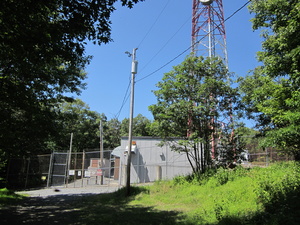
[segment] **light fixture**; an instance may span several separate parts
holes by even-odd
[[[200,0],[200,2],[204,5],[209,5],[214,1],[212,0]]]

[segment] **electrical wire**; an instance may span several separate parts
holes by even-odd
[[[142,72],[152,61],[169,43],[179,32],[186,24],[187,22],[191,20],[192,17],[189,17],[179,28],[168,40],[159,50],[145,65],[141,70],[140,72]]]
[[[170,1],[171,0],[168,0],[164,7],[161,11],[152,25],[149,29],[148,31],[143,38],[139,44],[138,43],[138,48],[140,48],[140,46],[144,41],[151,31],[159,19],[160,17],[163,13],[168,5]]]
[[[188,51],[194,46],[200,42],[208,35],[213,32],[215,32],[213,31],[221,26],[219,25],[212,30],[212,31],[195,43],[176,56],[172,59],[154,71],[147,75],[141,78],[134,83],[136,83],[141,81],[153,75],[171,63],[184,54]],[[125,104],[128,100],[129,96],[129,89],[131,82],[131,80],[130,80],[120,108],[117,114],[116,118],[118,119],[123,108]],[[252,0],[249,0],[242,6],[235,11],[223,21],[226,22],[230,19],[241,10],[248,5],[251,1]],[[185,24],[186,22],[179,28],[179,30],[175,32],[175,33],[167,42],[156,54],[155,56],[151,58],[151,59],[146,65],[143,69],[157,56],[160,52],[169,42],[180,30]],[[159,15],[156,20],[147,33],[142,40],[139,45],[140,46],[142,42],[143,42],[150,32],[156,23],[158,19],[162,13],[165,9],[169,2],[169,0]]]
[[[159,71],[165,67],[178,58],[200,42],[210,34],[220,27],[221,26],[220,24],[213,29],[213,30],[208,33],[203,37],[192,45],[186,49],[178,55],[160,67],[154,71],[147,75],[143,77],[136,81],[137,82],[139,82],[151,76]],[[230,19],[236,14],[249,4],[252,1],[250,0],[249,0],[242,6],[235,11],[229,16],[224,20],[224,23],[228,21]]]
[[[153,28],[167,7],[170,1],[170,0],[167,1],[167,2],[159,14],[154,22],[149,29],[145,35],[142,39],[140,43],[139,42],[138,47],[139,49],[141,45],[150,33]],[[125,104],[128,100],[129,96],[130,96],[129,89],[131,83],[131,79],[129,79],[129,83],[125,94],[120,108],[117,114],[116,113],[116,118],[118,119],[123,108]],[[153,57],[154,58],[158,53]],[[145,65],[144,69],[146,67]],[[148,65],[150,62],[147,64]]]
[[[116,118],[118,119],[123,108],[126,102],[127,102],[130,95],[129,94],[129,89],[131,84],[131,80],[130,78],[129,83],[125,94],[120,108],[117,114],[116,113]]]

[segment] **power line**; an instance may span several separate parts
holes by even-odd
[[[144,41],[150,33],[153,28],[167,7],[170,1],[170,0],[167,1],[167,2],[159,14],[154,22],[149,29],[145,35],[142,39],[140,43],[138,45],[138,49],[140,46]],[[129,79],[129,83],[125,94],[120,108],[117,114],[116,113],[116,118],[118,119],[123,108],[125,104],[128,100],[129,96],[130,96],[129,89],[131,82],[130,77]],[[155,55],[156,56],[158,53]],[[148,65],[150,62],[147,64]]]
[[[175,57],[157,69],[151,73],[147,75],[136,81],[137,82],[141,81],[151,76],[160,70],[168,65],[175,60],[188,51],[194,46],[200,42],[210,34],[220,27],[220,24],[213,29],[213,30],[208,33],[203,37],[192,45]],[[226,22],[230,19],[237,13],[245,7],[252,1],[250,0],[249,0],[242,6],[235,11],[223,21]]]
[[[148,31],[145,35],[141,41],[138,45],[138,48],[140,48],[140,46],[149,34],[155,25],[162,14],[166,8],[170,1],[171,0],[168,0],[164,7],[159,14],[154,22],[151,26]]]
[[[190,22],[191,17],[189,17],[180,27],[168,40],[159,50],[146,64],[141,70],[140,72],[142,72],[152,61],[168,44],[179,32],[185,25],[189,20]]]
[[[144,77],[136,81],[137,82],[141,81],[151,76],[166,66],[178,58],[189,50],[190,50],[191,46],[185,50],[181,53],[166,63],[151,73]]]
[[[186,49],[182,52],[166,63],[154,71],[147,75],[136,81],[136,83],[145,79],[151,76],[159,71],[171,63],[184,54],[188,51],[195,45],[199,43],[201,41],[208,35],[213,32],[215,32],[213,31],[221,26],[219,25],[218,25],[209,33],[201,39]],[[126,92],[124,96],[123,101],[119,110],[116,117],[118,119],[123,108],[129,97],[129,93],[128,93],[131,82],[130,80],[126,91]],[[184,26],[186,22],[175,32],[175,33],[167,42],[157,53],[154,57],[151,58],[151,59],[146,65],[143,69],[157,56],[160,52],[169,42],[181,29]],[[226,22],[230,19],[241,10],[248,5],[251,1],[252,0],[249,0],[242,6],[235,11],[223,21]],[[168,4],[170,2],[168,1],[156,20],[147,33],[142,40],[139,45],[142,43],[150,32],[160,16]]]
[[[121,106],[117,114],[116,113],[116,118],[118,119],[123,108],[129,97],[130,96],[128,92],[129,92],[129,88],[131,84],[131,80],[129,80],[129,83],[123,99]]]

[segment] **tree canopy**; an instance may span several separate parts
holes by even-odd
[[[287,1],[281,0],[265,0],[263,1],[252,1],[250,7],[250,11],[255,14],[252,20],[253,24],[253,29],[262,29],[262,35],[264,39],[262,45],[262,51],[258,52],[258,60],[262,62],[263,66],[255,69],[253,75],[249,75],[245,79],[241,79],[241,89],[244,94],[243,100],[248,107],[248,114],[257,120],[257,125],[266,137],[265,142],[265,146],[272,146],[280,148],[286,152],[294,155],[296,160],[300,160],[300,135],[299,137],[300,129],[300,94],[299,90],[300,80],[300,12],[300,0],[294,0]]]
[[[212,141],[221,135],[225,142],[225,136],[232,135],[228,131],[233,128],[233,124],[228,121],[225,123],[226,119],[230,118],[237,109],[238,96],[237,89],[230,87],[230,75],[225,65],[218,58],[206,58],[189,56],[184,62],[179,65],[174,67],[169,73],[164,74],[162,81],[157,84],[158,90],[153,92],[157,98],[157,104],[149,106],[149,110],[153,113],[156,125],[161,136],[167,140],[182,139],[181,141],[171,145],[174,150],[185,152],[193,168],[194,172],[201,172],[211,161],[210,155],[212,147],[216,147]],[[231,143],[233,140],[228,137],[227,140]],[[231,145],[227,141],[226,145]],[[224,120],[223,124],[220,120]]]
[[[85,54],[85,45],[88,40],[99,44],[111,42],[110,14],[115,10],[114,5],[118,0],[56,0],[50,1],[20,0],[1,0],[0,5],[0,125],[0,154],[4,155],[3,160],[8,157],[33,154],[37,151],[44,151],[45,143],[50,135],[57,132],[56,126],[57,112],[52,110],[59,102],[69,99],[65,96],[68,92],[79,94],[85,87],[84,79],[86,78],[85,67],[89,62],[91,57]],[[119,0],[125,6],[131,8],[136,3],[144,0]]]

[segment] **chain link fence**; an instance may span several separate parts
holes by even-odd
[[[49,154],[45,155],[40,155],[33,157],[21,158],[11,158],[8,162],[6,169],[6,173],[1,175],[4,181],[1,186],[10,188],[19,189],[24,189],[34,187],[43,187],[47,185],[47,179],[50,161],[50,155]]]
[[[293,157],[276,151],[272,149],[266,149],[266,151],[265,152],[261,152],[253,153],[248,154],[248,159],[245,163],[252,166],[269,166],[269,164],[276,162],[278,162],[294,160],[294,158]]]
[[[6,174],[0,175],[6,178],[6,187],[24,189],[36,187],[64,186],[77,188],[93,185],[121,186],[125,184],[126,174],[126,156],[124,153],[125,149],[120,149],[121,156],[114,154],[112,150],[105,150],[103,153],[103,163],[100,162],[100,151],[87,150],[82,152],[75,152],[71,154],[68,152],[54,152],[51,154],[39,155],[35,157],[16,159],[12,159],[8,162]],[[161,179],[170,179],[177,175],[182,175],[190,172],[190,166],[186,159],[179,155],[171,154],[165,156],[161,155],[159,157],[164,157],[161,162],[150,161],[149,158],[143,159],[142,156],[137,154],[133,160],[132,165],[132,172],[131,179],[132,183],[146,183]],[[248,166],[267,166],[271,163],[281,161],[293,160],[292,157],[280,154],[273,150],[268,150],[261,153],[251,153],[247,155],[247,160],[242,163]]]

